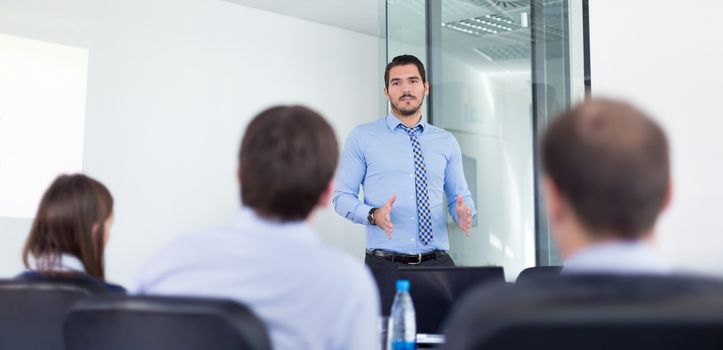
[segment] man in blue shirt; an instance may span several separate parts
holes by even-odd
[[[351,257],[324,245],[310,224],[310,220],[318,209],[328,206],[333,192],[332,180],[338,161],[338,145],[331,126],[317,113],[301,106],[282,106],[268,109],[255,118],[246,129],[239,156],[239,177],[243,207],[234,221],[225,227],[179,237],[162,250],[144,266],[139,275],[134,290],[140,294],[196,296],[232,299],[249,306],[266,324],[274,350],[316,349],[321,350],[363,350],[379,348],[379,334],[377,329],[379,303],[371,274]]]
[[[561,278],[554,276],[542,276],[508,285],[487,285],[477,287],[456,303],[455,311],[447,321],[446,349],[483,348],[483,337],[511,330],[515,323],[508,318],[502,323],[490,322],[502,316],[516,315],[511,318],[521,320],[530,315],[545,317],[554,310],[557,320],[564,320],[560,316],[573,309],[620,310],[645,307],[658,312],[658,306],[691,304],[721,298],[721,281],[673,275],[670,265],[656,246],[656,222],[671,200],[671,185],[669,146],[664,130],[649,116],[634,106],[621,101],[593,98],[556,117],[550,124],[541,139],[540,149],[546,207],[555,242],[565,260]],[[596,328],[602,318],[593,312],[574,312],[578,321],[585,317]],[[626,340],[594,346],[598,348],[629,347]],[[606,325],[622,313],[603,313]],[[632,324],[641,325],[641,319],[634,320],[626,315]]]
[[[445,206],[462,231],[469,234],[476,211],[463,173],[461,151],[456,139],[448,132],[425,122],[422,117],[422,103],[430,91],[423,64],[414,56],[403,55],[394,58],[386,67],[384,92],[391,105],[392,114],[373,122],[356,127],[347,139],[339,167],[333,199],[334,209],[341,215],[355,223],[366,225],[367,249],[365,262],[371,269],[379,286],[383,305],[388,306],[394,294],[393,288],[398,265],[427,266],[455,266],[448,253],[449,247]],[[358,198],[361,185],[364,191],[363,201]]]

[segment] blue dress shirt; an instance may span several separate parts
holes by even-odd
[[[371,274],[360,262],[345,254],[325,246],[311,227],[304,221],[282,223],[264,219],[248,208],[243,208],[234,224],[229,227],[179,237],[163,249],[142,268],[132,290],[138,294],[198,296],[233,299],[250,307],[266,323],[274,350],[314,349],[319,350],[358,350],[377,349],[380,342],[377,327],[380,307],[378,297]]]
[[[462,194],[466,206],[470,207],[474,218],[476,211],[463,172],[461,152],[459,145],[451,133],[422,121],[422,130],[418,137],[423,152],[428,180],[429,203],[432,217],[433,239],[426,245],[419,241],[417,207],[415,195],[414,160],[412,144],[406,131],[400,128],[401,120],[392,114],[373,122],[357,126],[348,137],[340,162],[333,199],[334,209],[341,215],[355,223],[366,225],[367,249],[380,249],[409,254],[423,253],[435,250],[449,251],[445,206],[456,223],[456,196]],[[397,197],[392,206],[391,217],[393,227],[392,240],[388,239],[381,228],[369,224],[367,218],[370,209],[383,206],[394,193]],[[360,185],[364,191],[364,201],[359,200]]]

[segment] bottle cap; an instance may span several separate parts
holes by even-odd
[[[397,280],[396,285],[397,292],[408,292],[410,288],[410,284],[409,280]]]

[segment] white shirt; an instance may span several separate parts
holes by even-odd
[[[594,245],[581,250],[572,255],[564,264],[563,273],[603,273],[626,274],[666,274],[670,273],[670,268],[667,262],[651,244],[645,242],[627,241],[614,241]]]
[[[251,308],[265,323],[270,334],[274,349],[359,350],[377,349],[380,343],[377,328],[380,307],[377,292],[371,275],[361,262],[324,246],[309,225],[304,222],[281,223],[261,219],[251,209],[243,208],[235,224],[230,228],[210,231],[179,238],[163,250],[146,265],[138,276],[134,292],[141,294],[199,296],[233,299]]]
[[[42,256],[34,260],[32,264],[36,270],[63,272],[78,272],[85,273],[85,269],[81,261],[76,256],[65,253],[63,253],[59,256],[54,257],[50,256]]]

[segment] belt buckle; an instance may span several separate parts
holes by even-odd
[[[407,264],[411,265],[417,265],[421,263],[422,261],[422,254],[420,253],[418,254],[417,255],[418,261],[416,262],[411,262]]]

